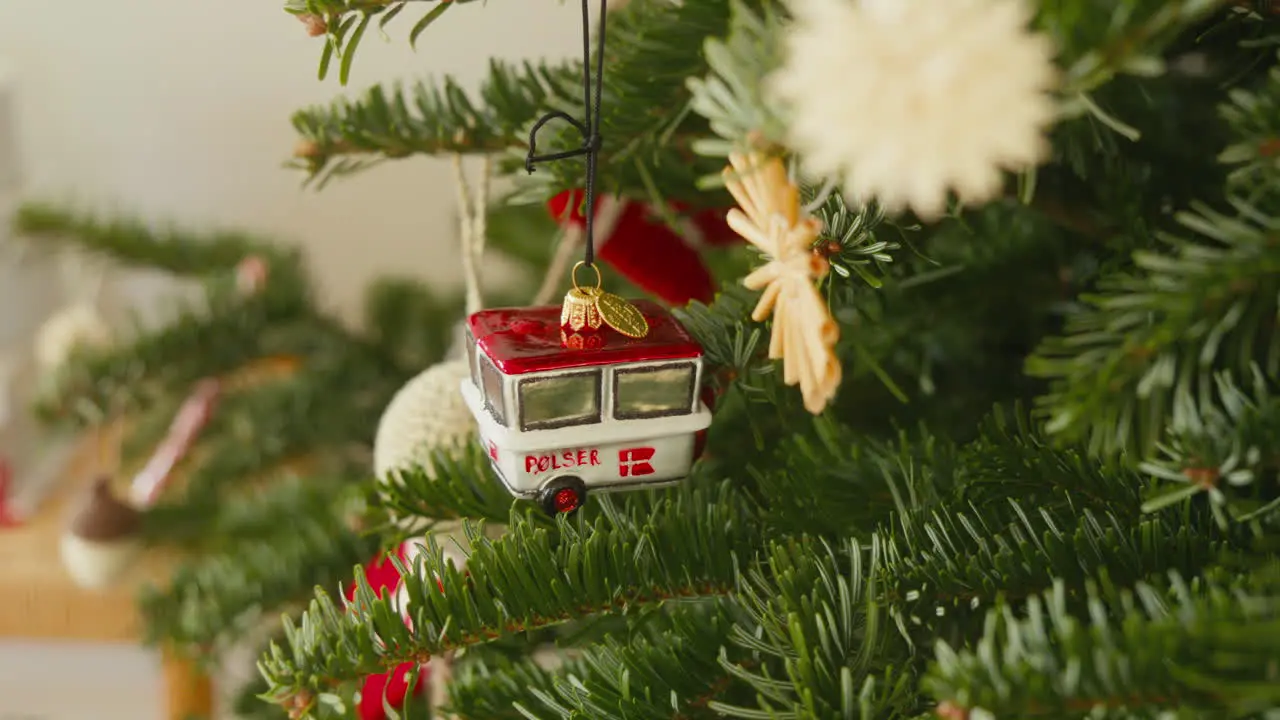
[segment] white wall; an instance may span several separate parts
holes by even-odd
[[[16,70],[18,90],[18,133],[26,196],[79,200],[93,207],[134,210],[155,218],[171,217],[200,226],[213,223],[254,229],[305,244],[329,302],[348,313],[356,308],[365,281],[381,272],[413,272],[442,282],[457,275],[452,187],[447,161],[418,159],[389,164],[357,178],[335,182],[319,193],[301,188],[301,174],[280,168],[296,142],[289,120],[291,111],[384,81],[450,73],[474,87],[491,57],[571,56],[580,46],[579,5],[557,0],[494,0],[455,7],[421,37],[415,53],[405,39],[412,22],[432,3],[412,3],[389,28],[389,44],[370,31],[363,40],[347,90],[332,77],[322,83],[315,76],[322,40],[307,37],[301,24],[281,9],[281,0],[0,0],[0,57]]]

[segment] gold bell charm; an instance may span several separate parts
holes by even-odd
[[[603,320],[598,308],[598,300],[601,293],[601,276],[598,268],[593,265],[589,266],[596,272],[596,286],[585,288],[577,283],[576,270],[586,263],[578,262],[573,271],[573,287],[567,292],[562,305],[561,324],[576,332],[588,328],[594,330],[601,327]]]
[[[587,263],[579,261],[573,269],[573,286],[566,295],[562,306],[561,325],[576,332],[588,328],[594,330],[606,325],[624,336],[632,338],[644,338],[648,333],[648,325],[643,313],[630,302],[616,295],[601,290],[602,280],[599,269],[593,264],[588,266],[596,272],[596,286],[584,288],[577,283],[576,271]]]

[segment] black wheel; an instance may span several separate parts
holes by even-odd
[[[585,485],[582,480],[576,477],[567,476],[557,478],[551,481],[539,492],[537,500],[540,505],[549,515],[566,514],[574,512],[584,504],[587,493]]]

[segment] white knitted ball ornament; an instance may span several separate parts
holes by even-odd
[[[46,320],[39,330],[35,339],[35,358],[40,370],[45,373],[53,373],[61,369],[74,352],[82,347],[103,347],[111,341],[111,330],[106,321],[94,306],[88,303],[76,303],[59,311]]]
[[[467,361],[463,358],[445,361],[432,366],[415,377],[397,392],[383,413],[376,434],[374,448],[374,462],[376,475],[385,481],[389,473],[426,464],[434,450],[462,445],[473,440],[475,435],[475,422],[461,395],[460,387],[463,380],[469,376]]]

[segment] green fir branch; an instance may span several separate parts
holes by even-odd
[[[900,632],[914,644],[935,637],[965,636],[995,597],[1016,603],[1062,582],[1069,588],[1080,588],[1092,578],[1105,578],[1122,588],[1171,570],[1191,575],[1221,557],[1226,544],[1214,533],[1174,513],[1142,519],[1120,517],[1087,509],[1072,511],[1028,507],[1010,498],[1004,508],[951,508],[933,513],[917,513],[902,517],[879,535],[884,545],[883,586],[890,613]]]
[[[553,687],[557,674],[556,670],[546,668],[534,658],[527,657],[516,660],[505,657],[477,660],[463,659],[450,684],[450,696],[448,710],[463,718],[485,718],[489,720],[527,720],[528,714],[515,706],[539,708],[540,701],[536,693],[541,689]],[[574,663],[575,668],[584,664]]]
[[[309,181],[321,186],[333,178],[350,175],[369,168],[386,159],[461,153],[499,153],[528,146],[528,128],[559,93],[571,92],[580,72],[581,63],[525,63],[513,65],[494,60],[474,100],[451,76],[439,84],[418,83],[409,88],[374,85],[355,100],[343,99],[297,112],[292,122],[300,137],[292,165],[307,172]]]
[[[1102,0],[1084,0],[1078,2],[1041,5],[1034,24],[1052,39],[1059,56],[1057,61],[1065,67],[1064,92],[1069,96],[1090,92],[1121,74],[1130,74],[1145,77],[1157,75],[1164,71],[1163,50],[1216,11],[1228,6],[1231,0],[1125,0],[1119,5]]]
[[[1280,645],[1280,600],[1275,583],[1263,588],[1204,587],[1174,574],[1168,594],[1145,582],[1115,598],[1091,589],[1085,618],[1069,611],[1069,585],[1060,582],[1042,597],[1030,600],[1023,615],[1005,607],[991,610],[982,639],[969,649],[938,643],[936,661],[923,682],[924,688],[939,701],[938,715],[945,718],[993,717],[1062,718],[1153,716],[1161,712],[1198,717],[1246,717],[1274,709],[1280,702],[1280,668],[1276,663],[1276,650]]]
[[[753,474],[767,521],[781,529],[829,538],[852,536],[867,540],[890,512],[937,506],[951,480],[949,470],[955,450],[927,435],[910,437],[903,432],[895,444],[869,438],[828,418],[812,420],[812,432],[796,432],[773,452],[771,469]]]
[[[1274,193],[1280,174],[1280,67],[1272,67],[1264,86],[1256,91],[1240,88],[1230,92],[1230,102],[1221,107],[1221,113],[1232,128],[1236,141],[1219,154],[1220,161],[1233,167],[1229,180],[1243,193],[1256,193],[1269,186]]]
[[[741,0],[733,0],[729,5],[730,19],[726,37],[710,36],[703,45],[709,72],[704,76],[694,76],[685,81],[691,95],[691,109],[706,119],[717,139],[706,139],[692,145],[698,153],[724,159],[732,150],[765,145],[784,145],[786,127],[779,108],[766,97],[766,79],[782,62],[782,40],[785,27],[778,10],[764,2],[758,12],[753,6]],[[720,176],[714,175],[703,182],[718,186]]]
[[[762,665],[758,670],[724,657],[722,663],[735,679],[746,682],[755,689],[758,708],[740,707],[717,701],[710,706],[728,717],[745,718],[893,717],[914,705],[913,678],[894,662],[893,637],[885,633],[883,610],[877,603],[880,554],[873,545],[869,557],[855,540],[837,546],[799,541],[774,542],[766,557],[741,574],[735,598],[752,623],[735,627],[733,642],[743,650],[759,657]]]
[[[163,587],[148,587],[140,597],[140,606],[145,622],[147,643],[163,642],[192,657],[207,661],[216,659],[218,654],[242,635],[259,626],[268,615],[305,602],[317,586],[337,589],[340,583],[350,582],[352,568],[376,554],[379,540],[350,530],[343,492],[331,491],[331,502],[326,508],[309,503],[294,508],[279,493],[266,502],[275,524],[269,536],[253,536],[226,546],[222,551],[182,565]],[[249,524],[260,527],[263,513],[255,513]],[[309,512],[298,512],[308,506]]]
[[[960,497],[984,510],[989,503],[1003,504],[1012,498],[1031,507],[1105,512],[1130,521],[1140,516],[1143,494],[1151,484],[1143,474],[1120,463],[1092,457],[1081,449],[1055,443],[1019,408],[1009,412],[997,408],[982,425],[980,435],[965,447],[956,461],[961,478]]]
[[[355,604],[345,613],[322,591],[297,623],[287,623],[288,646],[274,646],[260,663],[275,702],[309,708],[331,682],[502,637],[601,613],[617,613],[672,601],[723,595],[729,590],[740,559],[750,555],[754,531],[749,511],[726,483],[715,493],[693,490],[666,496],[634,515],[608,509],[608,498],[598,501],[607,508],[590,523],[562,521],[556,534],[525,522],[514,522],[500,540],[491,540],[471,532],[472,549],[465,576],[444,559],[433,538],[427,552],[418,555],[404,585],[408,598],[409,625],[362,580],[358,585]]]
[[[627,639],[608,637],[549,673],[529,661],[505,665],[501,680],[486,666],[472,672],[462,686],[451,686],[452,704],[465,717],[481,717],[499,720],[504,717],[546,720],[588,717],[600,720],[624,720],[628,718],[676,718],[689,719],[719,717],[709,706],[710,701],[728,690],[729,678],[718,662],[719,651],[732,623],[723,612],[707,612],[699,606],[680,607],[665,615],[660,631],[651,630]],[[508,681],[512,675],[530,681],[517,686]]]
[[[1188,408],[1170,428],[1167,440],[1157,445],[1159,455],[1141,464],[1140,469],[1165,485],[1146,504],[1147,509],[1154,510],[1201,493],[1207,494],[1220,520],[1235,519],[1243,520],[1266,519],[1280,511],[1280,486],[1276,482],[1280,464],[1280,456],[1272,449],[1273,439],[1280,435],[1280,399],[1274,393],[1271,381],[1256,366],[1249,383],[1242,388],[1227,372],[1215,377],[1220,404],[1201,409]]]
[[[494,473],[488,457],[477,442],[473,440],[458,448],[434,448],[429,458],[420,467],[393,472],[391,477],[383,479],[379,505],[392,516],[418,522],[413,527],[424,531],[440,521],[462,518],[503,523],[510,521],[513,511],[520,515],[530,507],[516,508],[510,493]]]
[[[185,394],[199,379],[226,374],[258,359],[289,353],[310,344],[314,323],[306,322],[310,315],[309,298],[296,292],[297,288],[276,287],[246,298],[233,297],[217,289],[210,290],[204,303],[176,303],[166,324],[153,332],[139,332],[129,343],[75,354],[42,391],[37,410],[46,421],[82,425],[96,422],[101,418],[147,406],[164,394]]]
[[[1049,430],[1067,441],[1086,441],[1091,452],[1112,456],[1123,452],[1135,457],[1150,456],[1168,424],[1185,422],[1188,411],[1218,403],[1213,376],[1223,370],[1247,376],[1256,361],[1272,376],[1280,371],[1280,337],[1273,322],[1280,285],[1280,247],[1271,239],[1280,226],[1280,217],[1240,200],[1233,200],[1231,215],[1205,207],[1178,216],[1183,226],[1197,234],[1191,238],[1169,237],[1169,251],[1136,253],[1137,273],[1114,273],[1103,280],[1085,308],[1067,318],[1066,334],[1045,341],[1026,365],[1029,373],[1052,381],[1050,392],[1041,400]]]
[[[424,5],[429,8],[415,23],[409,34],[410,45],[416,45],[418,36],[453,6],[470,3],[475,0],[436,0],[422,4],[416,0],[285,0],[285,10],[310,22],[323,24],[324,43],[318,74],[321,80],[325,79],[334,59],[340,66],[340,83],[346,85],[359,43],[374,19],[378,19],[378,31],[385,34],[385,29],[406,7]]]
[[[197,232],[168,223],[150,222],[129,216],[114,216],[106,220],[98,215],[53,204],[32,202],[19,207],[12,220],[14,232],[40,247],[80,250],[107,257],[121,264],[161,271],[181,276],[198,277],[230,273],[244,259],[255,256],[267,261],[270,270],[296,276],[301,260],[296,250],[283,248],[267,239],[238,231]],[[282,282],[273,276],[272,282]]]

